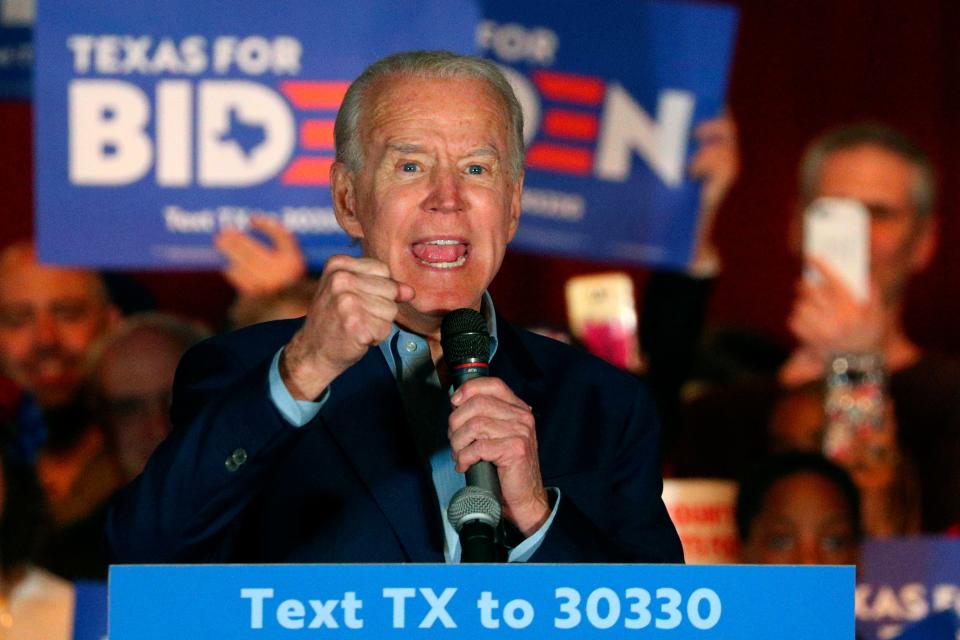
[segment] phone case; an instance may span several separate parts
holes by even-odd
[[[804,220],[804,255],[817,258],[826,263],[847,286],[857,300],[865,301],[869,294],[869,242],[870,226],[869,213],[864,205],[857,200],[837,198],[818,198],[806,209]],[[809,272],[806,277],[816,281],[821,275]]]

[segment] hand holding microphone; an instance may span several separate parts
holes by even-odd
[[[531,408],[514,394],[502,380],[475,373],[483,370],[483,366],[470,366],[469,361],[476,362],[479,358],[462,358],[461,350],[449,345],[450,339],[443,337],[444,357],[458,388],[452,398],[453,410],[450,416],[448,434],[457,471],[468,473],[468,486],[472,476],[489,477],[488,472],[482,470],[484,462],[495,465],[502,498],[502,513],[525,536],[532,535],[546,520],[550,514],[549,502],[540,474],[535,423]],[[478,312],[467,310],[482,322],[483,340],[488,340],[485,322]],[[449,335],[450,322],[445,318],[443,335]],[[458,366],[464,365],[459,371],[473,371],[468,375],[458,374]],[[448,314],[447,318],[465,311],[459,310]],[[468,472],[479,464],[479,470]]]

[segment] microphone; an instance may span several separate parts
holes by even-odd
[[[502,548],[497,542],[497,533],[501,518],[501,493],[496,467],[488,461],[481,461],[472,465],[466,472],[466,485],[453,496],[447,510],[448,519],[459,535],[462,549],[461,561],[465,563],[484,562],[498,562],[503,560]],[[452,311],[444,317],[441,327],[441,344],[445,361],[452,377],[454,390],[471,379],[488,375],[489,346],[489,336],[486,322],[480,312],[465,308]]]

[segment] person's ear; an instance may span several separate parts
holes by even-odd
[[[939,242],[939,223],[937,217],[932,213],[917,222],[918,227],[911,258],[911,266],[915,272],[921,271],[927,267],[932,260]]]
[[[524,173],[522,169],[519,175],[512,185],[512,189],[509,214],[508,233],[508,242],[512,240],[518,228],[522,205],[522,194],[524,178]]]
[[[357,201],[355,183],[355,175],[341,162],[336,162],[331,166],[330,175],[331,191],[335,216],[341,228],[352,238],[356,240],[362,239],[364,234],[357,210]]]

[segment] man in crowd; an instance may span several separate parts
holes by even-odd
[[[108,298],[107,292],[98,275],[88,271],[38,264],[32,244],[20,242],[7,247],[0,255],[0,361],[4,373],[32,394],[43,408],[63,407],[74,401],[83,376],[83,361],[91,343],[117,321],[119,314]]]
[[[831,354],[844,352],[863,353],[878,352],[884,355],[887,368],[895,371],[904,370],[921,358],[921,350],[906,334],[903,327],[904,294],[908,280],[930,262],[936,246],[935,181],[931,162],[915,143],[898,133],[880,125],[864,124],[837,129],[816,140],[808,150],[800,169],[801,198],[805,206],[820,197],[848,198],[861,202],[870,214],[869,234],[871,294],[865,303],[858,302],[850,291],[822,264],[812,266],[821,273],[822,282],[802,281],[788,325],[801,343],[781,372],[781,378],[789,387],[823,376]]]
[[[799,344],[779,372],[780,385],[790,390],[826,377],[837,354],[878,355],[889,377],[887,410],[894,418],[884,423],[895,430],[896,451],[862,451],[869,459],[860,459],[851,470],[855,478],[880,476],[895,479],[915,467],[921,495],[922,530],[943,531],[960,523],[960,475],[955,472],[956,459],[960,459],[960,363],[925,352],[908,337],[902,325],[907,282],[928,264],[935,251],[937,233],[934,172],[928,157],[912,140],[883,125],[868,123],[838,128],[813,141],[800,167],[801,210],[820,197],[848,198],[861,202],[870,214],[870,294],[860,302],[828,265],[808,259],[807,269],[818,272],[819,280],[802,279],[788,323]],[[738,403],[731,393],[716,394],[695,406],[683,437],[686,443],[697,443],[678,452],[677,471],[682,474],[735,475],[745,459],[758,457],[768,441],[764,431],[777,396],[752,387]],[[867,533],[891,532],[886,524],[866,520]],[[812,441],[821,442],[821,432]],[[810,441],[802,433],[798,440]]]
[[[861,460],[858,467],[901,466],[901,452],[913,463],[920,487],[922,528],[927,531],[941,531],[960,524],[960,474],[956,473],[956,460],[960,459],[960,363],[926,353],[904,332],[903,319],[906,286],[912,275],[926,267],[934,254],[937,236],[935,176],[930,160],[915,142],[897,132],[880,125],[865,124],[839,128],[818,139],[810,147],[801,166],[801,193],[807,203],[820,196],[850,198],[861,202],[870,214],[870,298],[860,303],[840,280],[822,264],[811,265],[823,275],[821,283],[802,282],[788,324],[800,343],[780,373],[784,385],[793,386],[825,375],[837,354],[879,354],[889,377],[889,406],[900,451],[877,451],[878,460]],[[855,478],[862,471],[854,467]]]
[[[91,420],[103,433],[105,455],[96,462],[102,467],[89,473],[108,473],[115,478],[114,489],[132,480],[142,469],[153,450],[170,432],[169,406],[175,368],[183,352],[208,334],[197,326],[173,316],[157,313],[138,313],[125,318],[91,347],[85,366],[87,382],[83,391]],[[104,496],[83,518],[72,522],[56,531],[42,553],[42,563],[62,575],[74,577],[106,578],[107,564],[103,551],[103,532],[109,505],[108,496]]]
[[[169,405],[177,363],[187,349],[209,335],[199,326],[168,314],[150,312],[129,315],[96,346],[90,364],[88,393],[96,420],[104,430],[107,447],[116,460],[122,482],[129,482],[140,473],[156,446],[168,436],[171,430]]]
[[[54,527],[52,547],[61,546],[74,539],[82,547],[87,536],[75,533],[88,528],[85,523],[115,490],[118,484],[114,466],[105,450],[102,432],[90,421],[79,392],[84,374],[84,362],[91,344],[117,322],[119,313],[110,301],[102,281],[94,272],[39,264],[31,243],[21,242],[7,247],[0,255],[0,366],[3,372],[36,400],[43,414],[34,421],[47,433],[36,461],[37,475],[44,492]],[[103,567],[70,568],[50,565],[52,569],[68,577],[99,577]],[[30,423],[26,414],[18,427],[27,428]]]
[[[523,178],[522,112],[508,84],[491,62],[444,53],[416,52],[391,56],[369,67],[348,90],[336,122],[337,161],[331,171],[332,196],[339,224],[362,246],[363,258],[335,257],[328,260],[306,319],[258,325],[202,344],[185,355],[179,369],[172,413],[175,429],[112,511],[107,534],[116,561],[458,561],[460,544],[444,513],[467,468],[480,460],[495,463],[501,486],[510,561],[681,561],[683,552],[660,498],[656,422],[650,401],[631,377],[564,345],[515,329],[495,313],[487,289],[518,226]],[[466,307],[482,312],[491,332],[490,376],[465,382],[451,397],[439,339],[440,322],[448,311]]]

